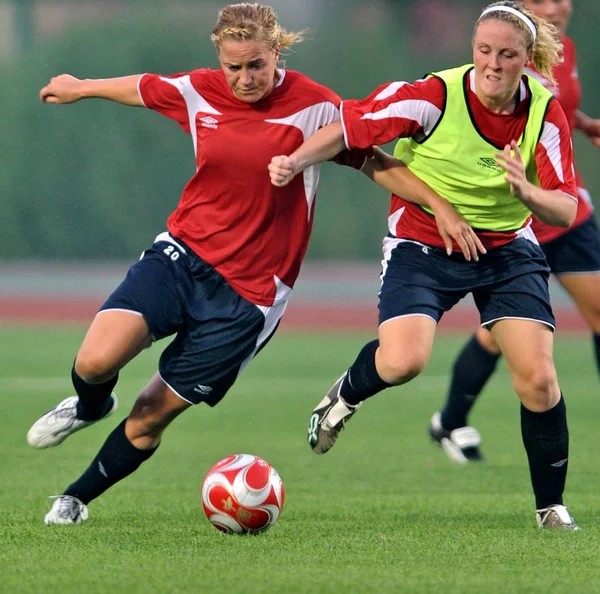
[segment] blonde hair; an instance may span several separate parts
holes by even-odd
[[[211,39],[218,52],[223,42],[227,40],[234,40],[238,41],[255,40],[264,41],[271,50],[278,47],[282,49],[288,48],[304,39],[303,32],[288,32],[278,25],[276,12],[269,6],[247,3],[226,5],[219,13],[217,22],[212,32]]]
[[[534,23],[537,34],[535,40],[530,30],[522,19],[515,15],[505,11],[491,11],[478,19],[475,25],[475,31],[481,22],[491,19],[500,20],[511,24],[522,33],[525,43],[526,50],[528,54],[534,53],[533,64],[538,72],[553,82],[552,67],[561,62],[562,45],[556,27],[550,23],[538,17],[520,2],[516,1],[501,1],[489,5],[483,10],[493,9],[494,7],[507,6],[519,11]]]

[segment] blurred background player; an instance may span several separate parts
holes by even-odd
[[[280,51],[301,40],[301,35],[282,30],[271,7],[244,3],[225,6],[212,33],[221,69],[201,69],[172,76],[146,74],[99,80],[81,80],[65,74],[52,79],[39,93],[44,103],[65,104],[92,97],[108,99],[125,105],[150,108],[177,122],[193,139],[197,169],[167,222],[168,231],[160,234],[100,309],[83,340],[71,373],[76,393],[40,418],[28,432],[29,445],[45,449],[62,443],[69,435],[112,414],[118,403],[113,391],[121,369],[154,341],[176,335],[161,355],[158,371],[139,395],[128,417],[112,432],[87,470],[58,497],[44,520],[48,524],[76,524],[88,518],[87,504],[129,474],[155,453],[167,425],[193,404],[217,405],[233,384],[240,372],[273,335],[286,308],[307,247],[312,225],[319,168],[313,167],[286,188],[274,188],[269,180],[267,166],[273,155],[292,151],[318,129],[339,118],[339,96],[299,73],[277,67]],[[455,211],[401,164],[380,151],[370,148],[357,151],[341,150],[334,160],[363,171],[378,182],[390,175],[410,195],[433,205],[449,233],[474,234]]]
[[[598,370],[600,369],[600,234],[589,195],[576,171],[577,190],[579,199],[576,220],[568,229],[549,225],[534,217],[532,227],[548,261],[551,271],[573,299],[592,332],[592,339]],[[492,334],[485,327],[480,327],[465,345],[453,365],[451,382],[445,406],[442,411],[434,414],[428,429],[431,438],[442,447],[450,459],[462,463],[484,459],[479,445],[481,441],[479,432],[468,424],[469,414],[476,400],[494,371],[501,354],[500,349]],[[572,0],[524,0],[524,5],[536,15],[555,26],[563,44],[562,62],[552,68],[552,78],[540,73],[532,63],[525,69],[528,75],[538,80],[555,95],[565,112],[571,130],[580,129],[596,147],[600,147],[600,120],[590,118],[579,110],[581,88],[577,72],[575,43],[565,34],[573,8]]]
[[[560,44],[554,35],[554,28],[516,2],[501,2],[488,6],[477,20],[472,44],[474,64],[447,70],[414,83],[396,82],[383,85],[363,101],[343,101],[340,120],[317,132],[291,155],[274,157],[269,167],[274,185],[285,185],[305,168],[336,155],[343,147],[367,147],[401,138],[397,152],[408,167],[457,208],[477,234],[485,249],[471,262],[459,254],[449,254],[436,236],[434,218],[426,211],[392,195],[388,235],[384,240],[384,264],[379,305],[379,339],[365,345],[350,368],[337,380],[309,418],[308,443],[320,455],[332,448],[346,422],[354,415],[363,401],[391,386],[407,383],[423,370],[430,356],[437,324],[444,313],[472,291],[483,325],[488,326],[503,350],[513,383],[521,402],[521,429],[529,464],[539,526],[574,530],[578,528],[562,502],[568,463],[568,433],[565,404],[557,380],[552,354],[554,319],[548,293],[548,266],[529,226],[532,212],[545,222],[566,227],[575,220],[577,202],[569,125],[561,106],[544,86],[523,72],[532,60],[540,72],[550,76],[552,66],[559,61]]]

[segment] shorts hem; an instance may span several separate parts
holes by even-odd
[[[163,377],[159,371],[158,373],[159,377],[164,384],[178,397],[182,400],[191,405],[195,405],[199,403],[197,402],[193,402],[188,399],[184,397],[175,390],[172,385],[167,382]]]
[[[438,322],[433,316],[423,313],[409,313],[407,314],[403,314],[389,318],[380,323],[378,327],[380,328],[388,322],[402,318],[419,316],[428,318],[434,321],[437,326]]]
[[[511,319],[527,321],[532,321],[541,323],[550,327],[554,331],[556,330],[556,326],[552,323],[548,321],[535,318],[531,318],[518,316],[503,316],[480,323],[481,327],[485,328],[490,324],[503,320],[507,319]]]

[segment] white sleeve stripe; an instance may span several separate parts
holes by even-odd
[[[429,135],[441,117],[441,110],[428,101],[422,100],[412,100],[409,99],[389,104],[387,107],[378,111],[364,114],[361,119],[379,120],[389,118],[403,118],[418,122],[423,129],[426,135]]]
[[[395,82],[390,84],[375,97],[374,100],[377,101],[383,100],[389,97],[394,95],[399,89],[407,83],[403,81]]]
[[[560,145],[560,134],[557,126],[550,122],[546,121],[543,130],[540,142],[545,149],[549,160],[552,165],[557,176],[561,183],[564,183],[564,174],[562,164]]]
[[[346,127],[344,122],[343,111],[342,112],[344,103],[343,100],[340,104],[340,119],[343,131],[344,141],[345,145],[349,150],[350,148],[347,133]]]

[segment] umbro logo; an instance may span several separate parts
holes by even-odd
[[[205,395],[209,394],[212,390],[212,387],[208,386],[200,385],[200,384],[193,388],[195,389],[193,390],[201,394]]]
[[[502,168],[498,166],[497,161],[493,158],[484,157],[480,157],[477,163],[478,165],[497,172],[503,172]]]
[[[204,116],[206,117],[199,118],[199,122],[201,122],[201,126],[204,127],[212,129],[217,129],[218,127],[218,120],[210,116]]]
[[[554,467],[558,468],[562,467],[566,463],[568,459],[566,458],[554,463],[552,463],[551,466]]]

